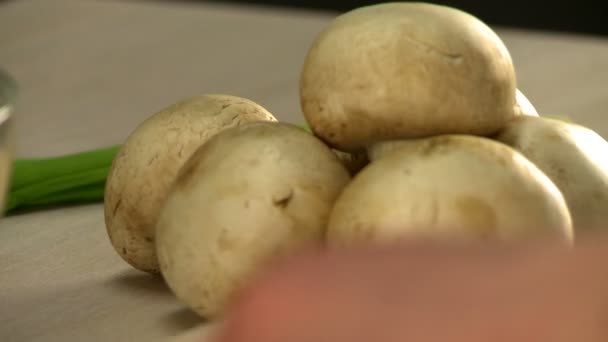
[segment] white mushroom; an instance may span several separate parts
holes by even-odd
[[[364,241],[381,242],[394,241],[398,239],[423,237],[473,240],[494,239],[509,241],[537,238],[555,238],[569,243],[573,238],[571,219],[563,196],[554,184],[536,166],[515,150],[505,145],[486,138],[462,135],[447,135],[402,142],[399,148],[372,162],[356,176],[343,191],[333,208],[328,225],[328,242],[334,246]]]
[[[492,135],[502,128],[506,122],[519,114],[516,105],[516,76],[510,54],[500,38],[485,24],[471,15],[453,8],[433,4],[400,2],[380,4],[359,8],[339,16],[317,36],[306,56],[300,79],[300,100],[303,113],[313,132],[333,147],[345,151],[356,151],[379,141],[450,134]]]
[[[159,211],[170,186],[177,174],[179,169],[196,149],[217,133],[227,128],[254,121],[277,121],[270,113],[257,104],[249,100],[233,96],[221,95],[205,95],[190,98],[179,102],[149,117],[132,132],[120,150],[114,161],[106,181],[105,198],[105,221],[109,237],[114,248],[121,257],[132,266],[140,270],[158,274],[158,266],[154,243],[154,229]]]
[[[554,119],[522,116],[513,121],[498,135],[496,139],[518,150],[547,175],[560,190],[564,196],[569,207],[573,222],[574,229],[577,234],[597,230],[608,230],[608,142],[598,134],[592,130],[583,126]]]
[[[270,259],[304,245],[322,242],[330,211],[336,198],[350,179],[349,173],[334,153],[316,137],[292,125],[277,123],[252,123],[227,130],[215,136],[198,150],[183,167],[161,212],[157,228],[157,248],[162,274],[175,295],[201,316],[209,318],[220,316],[233,293],[257,270]]]

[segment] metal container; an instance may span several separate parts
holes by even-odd
[[[13,158],[13,136],[14,132],[13,115],[17,93],[16,81],[6,72],[0,69],[0,210],[0,214],[4,215],[5,202],[9,187]]]

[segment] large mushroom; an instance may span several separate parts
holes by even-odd
[[[230,296],[262,265],[274,257],[291,252],[302,245],[322,243],[330,211],[336,198],[350,179],[349,173],[333,151],[316,137],[290,124],[260,122],[248,124],[226,130],[215,136],[199,149],[182,168],[161,212],[157,227],[157,248],[162,274],[175,295],[201,316],[212,319],[221,316]]]
[[[359,242],[390,242],[403,238],[416,238],[517,241],[540,238],[553,238],[569,243],[573,238],[571,219],[565,200],[559,190],[544,173],[517,151],[503,144],[487,138],[463,135],[445,135],[401,142],[398,148],[371,163],[357,175],[344,190],[336,202],[329,219],[327,236],[330,245],[341,245]]]
[[[443,134],[467,134],[488,136],[497,132],[508,121],[519,114],[516,104],[516,77],[511,57],[501,39],[486,25],[474,16],[454,8],[426,3],[387,3],[359,8],[339,16],[317,36],[306,56],[300,79],[300,100],[303,113],[314,133],[333,147],[345,151],[355,151],[379,141],[425,137]]]
[[[564,195],[572,217],[574,229],[577,234],[598,230],[606,230],[608,219],[608,142],[598,134],[592,130],[583,126],[554,119],[539,117],[522,116],[510,122],[496,138],[500,141],[519,151],[531,161],[548,176]]]
[[[259,105],[247,99],[225,95],[205,95],[189,98],[174,104],[149,117],[132,132],[120,150],[113,163],[107,179],[104,199],[105,221],[110,240],[117,253],[134,268],[151,273],[159,273],[156,255],[154,229],[159,211],[168,191],[180,168],[195,150],[213,136],[222,130],[252,121],[277,121],[270,113]]]

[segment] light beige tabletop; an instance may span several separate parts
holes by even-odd
[[[40,0],[17,0],[0,5],[0,64],[16,77],[21,87],[17,126],[18,132],[17,155],[21,157],[58,155],[120,143],[139,122],[159,109],[187,96],[204,93],[225,93],[247,97],[263,105],[283,121],[301,122],[297,91],[299,69],[308,45],[314,36],[332,17],[313,13],[242,7],[176,4],[140,1]],[[105,233],[101,204],[43,211],[0,219],[0,341],[163,341],[202,322],[174,298],[161,281],[129,268],[114,252]],[[608,138],[608,40],[581,37],[497,29],[511,51],[516,65],[520,87],[541,113],[568,115]]]

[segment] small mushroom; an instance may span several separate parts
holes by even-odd
[[[575,234],[608,229],[608,142],[598,134],[592,130],[583,126],[559,120],[542,117],[532,117],[522,116],[509,123],[495,139],[512,147],[522,153],[550,178],[563,194],[568,205],[572,217]]]
[[[518,89],[516,91],[516,112],[518,115],[539,116],[538,112],[534,106],[526,96]]]
[[[355,177],[345,188],[335,204],[329,220],[327,238],[330,245],[342,245],[360,242],[391,242],[404,238],[420,238],[473,240],[494,239],[502,241],[517,241],[536,238],[554,238],[569,244],[573,238],[571,219],[563,196],[549,178],[520,153],[505,145],[486,138],[462,135],[446,135],[437,137],[416,139],[403,142],[399,148],[371,163]]]
[[[357,151],[379,141],[426,137],[443,134],[466,134],[488,136],[497,132],[509,120],[518,115],[516,104],[516,77],[511,57],[507,49],[495,32],[474,16],[450,7],[426,3],[412,3],[402,2],[380,4],[358,8],[339,16],[316,37],[305,58],[300,78],[300,102],[303,113],[313,132],[332,147],[345,151]]]
[[[159,273],[154,244],[155,240],[154,229],[159,211],[170,186],[182,165],[198,147],[217,133],[227,128],[254,121],[277,121],[268,111],[250,100],[228,95],[206,95],[189,98],[174,104],[149,117],[134,130],[126,140],[114,160],[106,182],[104,205],[106,227],[111,243],[119,255],[134,268],[151,273]]]
[[[222,131],[200,148],[182,168],[161,212],[157,227],[157,248],[162,274],[176,296],[201,316],[212,319],[222,315],[226,305],[233,293],[257,270],[274,257],[288,253],[301,246],[322,242],[331,207],[344,186],[350,181],[349,173],[331,149],[316,137],[293,125],[280,123],[252,123]]]

